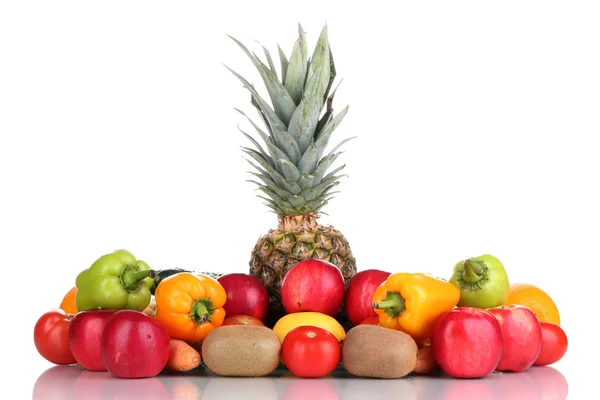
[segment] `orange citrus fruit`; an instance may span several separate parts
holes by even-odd
[[[60,309],[61,309],[67,313],[74,314],[78,313],[75,300],[77,292],[77,287],[73,287],[66,293],[60,305]]]
[[[529,284],[515,283],[517,284],[511,284],[506,304],[522,305],[530,309],[537,316],[539,321],[544,322],[551,322],[560,325],[560,318],[558,309],[555,303],[547,293],[541,289],[533,285]]]

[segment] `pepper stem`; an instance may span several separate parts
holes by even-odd
[[[157,275],[154,270],[144,270],[140,271],[138,266],[126,266],[121,275],[121,281],[122,285],[126,290],[130,291],[134,291],[138,289],[144,279],[149,278],[153,278]]]
[[[381,309],[385,310],[385,313],[395,318],[401,316],[405,309],[405,302],[399,292],[393,291],[388,291],[386,297],[383,301],[377,302],[373,302],[373,308],[377,309]]]
[[[468,258],[470,259],[465,260],[463,266],[464,264],[463,280],[468,283],[472,285],[480,281],[483,277],[483,273],[485,265],[482,261],[478,261],[472,258]]]
[[[211,321],[211,317],[213,313],[216,309],[209,298],[201,298],[195,300],[193,305],[189,314],[192,319],[199,325]]]

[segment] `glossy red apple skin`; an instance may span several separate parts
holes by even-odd
[[[311,259],[301,261],[290,268],[283,280],[281,290],[281,300],[287,313],[306,312],[319,312],[334,317],[341,308],[344,300],[345,286],[343,275],[339,269],[333,264],[322,260]]]
[[[102,359],[107,370],[112,375],[119,378],[146,378],[158,375],[166,366],[170,352],[170,337],[168,331],[159,321],[140,312],[132,310],[119,310],[107,322],[102,336],[101,345]]]
[[[442,314],[436,320],[431,337],[431,345],[435,360],[446,375],[456,378],[481,378],[493,372],[499,363],[503,347],[503,341],[502,332],[499,321],[490,313],[483,309],[468,307],[459,307]]]
[[[222,276],[217,279],[227,293],[227,298],[224,307],[227,317],[239,315],[252,316],[264,322],[269,306],[269,296],[266,289],[260,280],[248,274],[240,273],[231,273]]]
[[[350,280],[346,289],[344,301],[344,308],[350,322],[355,326],[360,324],[368,318],[373,317],[377,317],[377,315],[373,310],[373,303],[372,299],[375,291],[389,276],[390,272],[374,269],[370,269],[361,271],[354,275]]]
[[[521,372],[526,370],[534,364],[541,350],[542,342],[542,333],[539,321],[534,313],[529,309],[523,306],[517,305],[507,305],[500,307],[486,310],[498,319],[502,330],[504,343],[501,358],[496,370],[500,371]]]
[[[117,310],[102,310],[90,310],[77,313],[72,320],[69,329],[69,345],[74,356],[78,363],[84,368],[91,371],[106,371],[101,355],[101,340],[103,332],[107,322]]]

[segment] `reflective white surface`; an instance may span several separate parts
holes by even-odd
[[[210,376],[203,371],[195,371],[189,374],[165,375],[142,379],[119,379],[111,377],[107,372],[90,372],[73,366],[65,367],[49,367],[37,379],[33,388],[32,400],[86,400],[129,399],[162,400],[172,399],[185,400],[224,400],[245,399],[268,400],[360,400],[425,399],[429,400],[446,399],[476,399],[480,400],[513,399],[525,400],[542,399],[563,400],[567,398],[568,384],[562,373],[554,367],[534,367],[523,373],[493,374],[483,379],[460,380],[443,377],[425,377],[413,376],[392,380],[383,380],[350,378],[343,371],[336,371],[335,376],[318,379],[300,379],[282,371],[278,377],[258,378],[230,378]]]

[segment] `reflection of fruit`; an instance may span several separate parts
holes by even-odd
[[[347,379],[341,384],[340,399],[347,400],[390,400],[394,399],[411,400],[423,399],[432,400],[439,398],[427,396],[422,397],[418,395],[415,384],[419,379],[401,378],[403,379],[384,379],[369,381],[362,379]],[[429,379],[424,386],[431,387],[440,387]],[[343,381],[339,378],[338,383]],[[312,399],[318,399],[318,396]]]
[[[167,400],[172,398],[164,385],[158,377],[150,377],[143,379],[110,379],[106,381],[106,385],[104,390],[102,393],[102,400],[138,399],[151,400]],[[179,400],[180,396],[175,398]]]
[[[202,390],[201,383],[206,381],[203,379],[198,379],[195,375],[192,380],[191,378],[186,376],[159,376],[162,382],[169,392],[170,397],[168,398],[179,400],[199,400],[202,396]]]
[[[533,312],[525,307],[517,305],[507,305],[500,308],[494,308],[487,310],[497,318],[502,328],[503,340],[503,346],[501,358],[496,370],[503,371],[521,372],[529,368],[536,360],[540,352],[542,344],[542,333],[540,324]]]
[[[541,388],[537,386],[535,381],[528,371],[517,373],[512,373],[492,374],[488,379],[498,396],[497,398],[502,399],[537,400],[541,398],[540,393]]]
[[[414,390],[416,393],[414,398],[432,400],[494,400],[505,399],[500,393],[496,392],[490,379],[451,379],[446,377],[436,378],[418,377],[413,380]],[[517,397],[514,399],[525,400],[530,400],[529,398]]]
[[[81,368],[76,366],[53,366],[42,373],[37,379],[33,388],[32,400],[62,400],[73,397],[66,395],[71,392],[75,381],[80,374],[85,371]]]
[[[103,392],[108,382],[111,378],[110,374],[105,371],[89,371],[85,370],[77,378],[74,383],[72,391],[69,396],[65,395],[64,398],[67,399],[71,398],[79,400],[103,400]]]
[[[535,382],[539,392],[539,396],[535,399],[556,400],[563,400],[568,398],[568,382],[562,373],[550,366],[534,366],[526,371],[525,374],[531,376]]]
[[[211,377],[201,398],[203,400],[235,400],[243,398],[245,400],[279,400],[278,393],[274,385],[275,380],[272,378],[251,378]]]
[[[566,334],[562,328],[558,325],[546,322],[541,322],[542,338],[542,344],[540,353],[534,364],[539,366],[553,364],[559,361],[566,353],[568,346],[568,340]]]
[[[510,285],[510,289],[506,305],[507,304],[512,304],[521,305],[526,307],[533,311],[540,321],[545,322],[551,322],[560,325],[560,318],[558,308],[550,296],[543,290],[531,284],[525,284],[518,283]]]
[[[66,312],[67,313],[71,314],[75,314],[79,311],[77,309],[75,300],[77,292],[77,287],[73,287],[66,293],[61,303],[59,308]]]
[[[290,383],[286,388],[283,396],[283,400],[304,400],[308,399],[321,400],[339,400],[341,398],[335,383],[332,379],[297,379]]]

